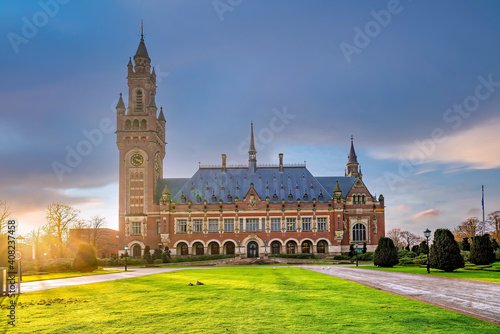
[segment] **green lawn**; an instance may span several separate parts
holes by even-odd
[[[104,274],[114,273],[118,272],[122,272],[124,270],[100,270],[89,273],[70,272],[68,273],[55,273],[36,275],[23,275],[22,278],[22,282],[28,282],[44,280],[55,279],[75,277],[84,276]]]
[[[427,269],[416,266],[397,266],[390,268],[385,268],[377,267],[373,265],[367,266],[360,266],[357,268],[364,269],[369,269],[391,271],[407,273],[427,275],[458,278],[484,281],[500,283],[500,272],[469,270],[459,269],[453,272],[449,273],[439,270],[430,268],[430,274],[427,274]],[[500,262],[493,263],[493,268],[500,268]]]
[[[413,300],[387,293],[355,283],[299,268],[269,268],[252,267],[209,270],[188,270],[51,290],[20,295],[15,333],[339,333],[418,333],[422,332],[443,333],[487,333],[500,332],[500,326]],[[8,328],[5,319],[7,299],[5,299],[0,310],[0,333]],[[197,280],[204,282],[203,286],[187,286]]]

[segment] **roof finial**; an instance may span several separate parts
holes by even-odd
[[[141,40],[143,40],[143,21],[141,18],[141,24],[140,28],[141,32]]]

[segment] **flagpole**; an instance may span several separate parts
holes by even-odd
[[[484,185],[482,185],[482,206],[483,222],[483,236],[485,233],[485,221],[484,204]]]

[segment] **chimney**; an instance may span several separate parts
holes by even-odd
[[[227,157],[226,154],[222,154],[222,173],[226,173],[226,161]]]
[[[279,171],[280,173],[283,172],[283,153],[280,153],[279,156]]]

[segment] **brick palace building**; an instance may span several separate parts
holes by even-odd
[[[248,164],[241,166],[226,166],[226,155],[222,154],[221,166],[201,166],[191,178],[163,178],[163,167],[165,155],[165,119],[162,107],[159,112],[155,104],[156,84],[156,75],[147,51],[142,35],[134,60],[129,60],[127,77],[129,90],[128,108],[124,103],[121,93],[117,107],[117,144],[119,151],[119,226],[120,254],[126,244],[132,257],[142,256],[146,245],[153,248],[169,246],[173,256],[219,254],[240,254],[244,257],[258,257],[267,254],[285,253],[289,254],[306,253],[330,255],[348,252],[352,243],[366,243],[369,251],[374,251],[380,237],[385,235],[384,199],[381,194],[377,200],[368,190],[363,181],[352,139],[345,176],[316,177],[310,173],[304,164],[288,165],[283,163],[283,154],[279,154],[279,163],[273,166],[257,164],[257,152],[255,148],[252,123]]]

